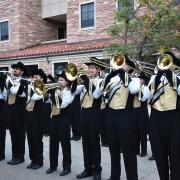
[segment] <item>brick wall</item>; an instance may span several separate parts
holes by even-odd
[[[74,42],[90,40],[105,38],[108,38],[107,30],[109,27],[113,22],[114,17],[114,13],[116,9],[116,0],[94,0],[95,4],[96,13],[95,18],[96,27],[93,29],[85,30],[79,29],[79,22],[80,24],[79,15],[80,15],[79,8],[80,10],[79,6],[81,3],[88,2],[92,2],[88,0],[68,0],[67,22],[67,42]]]
[[[55,23],[46,21],[47,20],[43,20],[41,15],[42,11],[41,4],[41,0],[12,0],[4,1],[0,0],[0,21],[4,19],[8,19],[9,20],[10,32],[9,30],[10,36],[10,38],[8,42],[0,42],[0,52],[4,51],[8,51],[22,49],[33,45],[38,44],[43,41],[56,39],[57,35],[57,29]]]
[[[20,47],[23,48],[28,47],[33,45],[38,44],[43,41],[51,40],[55,40],[57,36],[57,28],[55,24],[52,23],[54,22],[49,22],[45,20],[42,19],[42,13],[41,0],[20,0],[20,7],[19,5],[20,11]]]
[[[9,25],[12,30],[13,28],[13,31],[10,31],[10,38],[9,42],[0,42],[0,53],[1,51],[14,50],[19,49],[19,4],[18,0],[12,0],[4,1],[0,0],[0,21],[7,20],[9,20]]]

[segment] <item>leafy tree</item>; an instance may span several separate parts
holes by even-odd
[[[128,54],[132,58],[140,60],[146,60],[155,52],[160,48],[169,49],[173,47],[177,48],[179,51],[180,45],[180,16],[178,7],[174,0],[138,0],[138,4],[135,8],[133,0],[118,0],[119,8],[115,14],[114,22],[108,30],[109,34],[116,40],[106,49],[109,54],[119,53]]]

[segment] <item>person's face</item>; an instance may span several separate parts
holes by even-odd
[[[43,81],[43,78],[39,75],[34,75],[33,78],[34,81],[39,80]]]
[[[91,65],[89,66],[88,67],[88,71],[89,69],[90,76],[94,77],[98,75],[99,75],[100,69],[100,68],[95,65]]]
[[[19,77],[23,75],[23,71],[22,70],[18,68],[14,68],[14,76]]]
[[[141,78],[140,81],[141,85],[144,85],[145,84],[145,80]]]
[[[58,82],[62,88],[68,87],[67,86],[68,83],[64,78],[60,77],[58,78]]]

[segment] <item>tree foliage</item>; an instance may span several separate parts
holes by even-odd
[[[113,25],[111,25],[108,31],[111,36],[116,39],[122,39],[122,43],[115,43],[111,45],[107,48],[107,52],[112,54],[117,53],[121,53],[128,54],[132,58],[140,60],[145,60],[156,51],[161,48],[169,49],[174,47],[179,50],[180,46],[180,14],[178,10],[178,5],[175,5],[175,0],[138,0],[138,5],[134,6],[133,0],[120,0],[118,1],[120,9],[115,12],[115,16]]]

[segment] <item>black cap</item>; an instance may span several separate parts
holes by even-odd
[[[144,79],[146,83],[146,85],[149,81],[149,78],[145,73],[141,72],[139,76],[140,79]]]
[[[42,77],[40,78],[42,78],[44,83],[47,83],[47,77],[43,70],[42,69],[38,69],[34,71],[33,74],[34,75],[38,75]]]
[[[66,76],[65,71],[63,71],[59,74],[56,74],[57,78],[63,77],[61,78],[63,78],[67,81],[69,82],[69,81]]]
[[[105,67],[98,64],[94,62],[93,61],[93,59],[99,61],[103,61],[103,59],[99,59],[96,57],[91,57],[88,59],[92,60],[92,61],[91,61],[84,63],[88,66],[94,65],[97,66],[102,70],[106,69],[105,68]]]
[[[20,62],[19,62],[15,64],[13,64],[10,66],[14,69],[20,69],[21,71],[25,71],[26,69],[24,64]]]
[[[135,63],[129,59],[127,55],[124,55],[126,60],[126,64],[130,67],[134,69],[136,68]]]
[[[47,79],[48,79],[53,83],[57,82],[56,81],[52,75],[50,74],[47,75]]]

